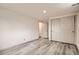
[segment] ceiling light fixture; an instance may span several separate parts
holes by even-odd
[[[45,10],[43,10],[44,15],[46,13],[48,12]]]

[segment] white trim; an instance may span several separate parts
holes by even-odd
[[[51,23],[52,20],[50,18],[48,25],[49,23],[48,28],[49,26],[48,31],[48,36],[49,40],[52,40],[52,32],[51,34],[52,30],[52,23],[51,25],[52,21]]]

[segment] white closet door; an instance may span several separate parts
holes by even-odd
[[[75,42],[74,35],[74,16],[69,16],[71,17],[66,17],[55,19],[52,20],[52,40],[65,42],[70,43],[74,43]]]

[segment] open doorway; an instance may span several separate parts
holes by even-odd
[[[47,38],[48,36],[48,26],[47,22],[41,21],[39,21],[38,25],[39,23],[39,38]]]

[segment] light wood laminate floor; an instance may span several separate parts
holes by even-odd
[[[0,51],[0,55],[78,55],[78,50],[76,45],[62,42],[54,41],[50,41],[47,39],[41,39],[43,38],[39,39],[28,42],[15,46],[5,50]]]

